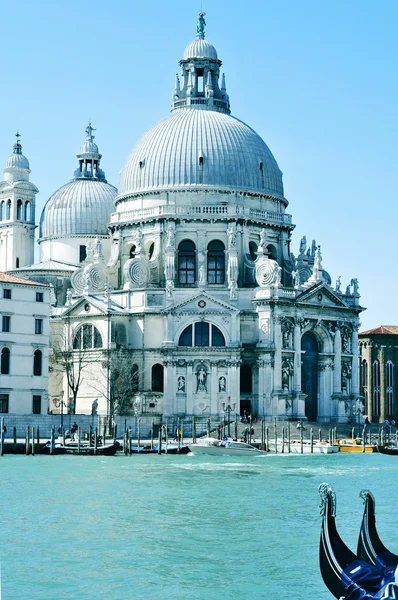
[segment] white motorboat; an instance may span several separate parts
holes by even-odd
[[[194,454],[204,454],[216,456],[251,456],[266,455],[266,452],[262,451],[251,445],[241,441],[235,441],[229,438],[222,441],[217,440],[213,438],[203,438],[194,444],[188,444],[190,451]]]
[[[338,445],[332,445],[324,441],[320,442],[315,440],[313,443],[312,453],[317,454],[322,454],[337,453],[340,449]],[[298,439],[290,442],[290,453],[301,454],[307,454],[311,453],[311,442],[306,440],[302,444],[302,451],[301,448],[301,443]],[[287,440],[283,445],[281,440],[277,440],[277,449],[278,453],[285,453],[289,453],[289,449]],[[275,441],[270,439],[269,444],[269,449],[271,452],[275,452]]]

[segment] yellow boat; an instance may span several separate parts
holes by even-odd
[[[340,452],[363,452],[362,440],[359,438],[343,438],[336,440],[337,444],[340,448]],[[372,452],[376,449],[374,446],[366,442],[364,450],[366,452]]]

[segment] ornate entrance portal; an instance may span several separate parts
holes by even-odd
[[[318,346],[314,335],[308,332],[303,335],[301,342],[301,348],[304,353],[302,356],[302,392],[307,395],[305,402],[305,414],[309,421],[316,421],[318,414],[318,404],[317,400],[318,392],[318,375],[317,371],[318,357]]]

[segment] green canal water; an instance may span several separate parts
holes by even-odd
[[[322,600],[331,598],[319,576],[318,549],[320,525],[318,486],[323,480],[333,485],[337,494],[337,522],[342,538],[355,550],[362,513],[361,488],[369,488],[376,496],[377,522],[382,539],[393,551],[398,552],[396,513],[398,458],[372,454],[341,454],[325,456],[272,455],[253,458],[233,458],[185,456],[80,457],[76,456],[41,457],[7,456],[0,459],[1,503],[1,544],[2,600],[128,600],[132,599],[165,600],[212,599]]]

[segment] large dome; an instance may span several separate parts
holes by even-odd
[[[114,199],[117,194],[117,189],[111,185],[102,181],[86,179],[76,179],[57,190],[44,206],[40,221],[40,238],[56,237],[74,235],[107,235],[107,227],[110,217],[110,213],[114,211]]]
[[[213,110],[192,109],[176,111],[149,130],[134,147],[121,171],[118,200],[140,192],[174,189],[203,188],[224,188],[257,192],[283,198],[282,174],[270,150],[258,134],[243,122],[229,115]]]

